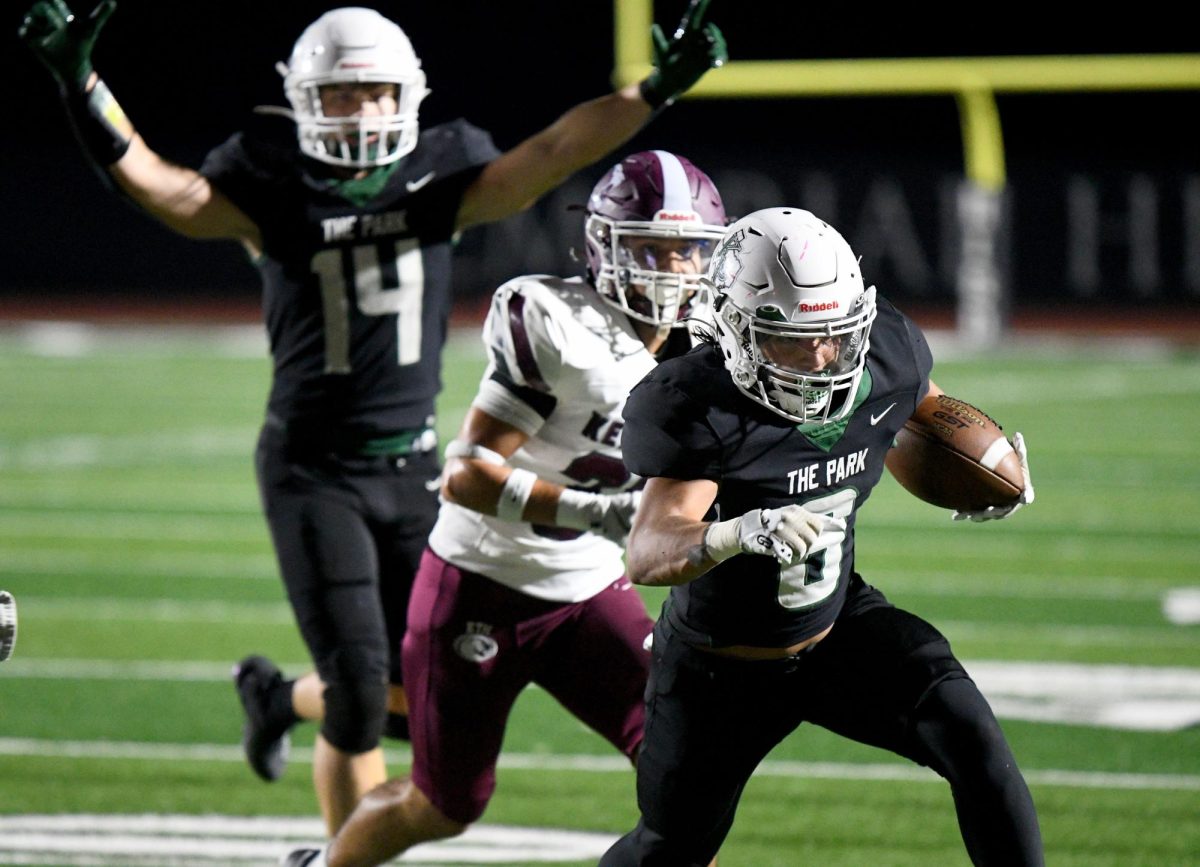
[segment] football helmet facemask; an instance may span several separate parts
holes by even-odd
[[[428,93],[424,73],[407,37],[400,27],[373,10],[351,6],[326,12],[305,30],[295,44],[288,63],[276,66],[284,77],[284,88],[298,129],[299,147],[304,154],[323,163],[350,168],[370,168],[390,164],[410,153],[417,145],[419,104]],[[380,85],[395,85],[395,113],[366,115],[359,111],[352,116],[327,116],[322,108],[321,89],[331,85]]]
[[[718,343],[734,383],[748,397],[793,422],[826,424],[840,420],[850,413],[866,362],[871,327],[876,315],[875,288],[864,288],[857,258],[841,234],[811,213],[797,208],[772,208],[751,213],[730,226],[713,257],[703,285],[711,292]]]
[[[635,153],[611,168],[596,185],[588,199],[585,237],[588,268],[593,284],[605,302],[637,320],[663,328],[682,327],[693,311],[693,305],[713,249],[724,233],[726,218],[720,195],[711,179],[685,158],[659,150]]]

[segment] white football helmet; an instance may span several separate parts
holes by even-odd
[[[425,75],[409,41],[400,27],[374,10],[349,6],[325,13],[305,30],[295,44],[288,63],[278,65],[297,126],[301,152],[316,160],[341,167],[369,168],[393,163],[414,150],[418,138],[418,105],[429,92],[425,85]],[[359,117],[326,117],[322,110],[320,87],[338,83],[396,84],[396,114]]]
[[[732,224],[719,244],[703,282],[711,294],[718,342],[735,385],[747,396],[793,422],[822,424],[838,421],[850,413],[866,362],[870,329],[876,315],[875,287],[864,289],[857,258],[841,234],[807,210],[783,207],[755,211]]]

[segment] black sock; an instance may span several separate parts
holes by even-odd
[[[272,687],[267,702],[268,718],[273,722],[283,727],[289,728],[300,721],[300,717],[296,714],[292,702],[292,690],[295,680],[285,680]]]

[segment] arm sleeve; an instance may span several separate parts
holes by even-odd
[[[533,436],[558,404],[555,389],[563,368],[563,352],[566,342],[562,314],[536,283],[513,281],[497,289],[483,329],[483,339],[489,359],[488,370],[473,405]]]
[[[518,386],[545,394],[553,394],[563,368],[563,354],[566,344],[566,337],[559,313],[535,284],[512,281],[496,290],[483,330],[483,337],[490,363],[499,373]]]
[[[511,425],[531,437],[536,435],[557,403],[556,399],[547,394],[519,386],[490,365],[472,405],[499,420]]]

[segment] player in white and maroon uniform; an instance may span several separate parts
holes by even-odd
[[[517,278],[498,288],[484,329],[490,365],[458,437],[448,446],[441,511],[415,582],[402,656],[409,697],[413,758],[411,780],[395,780],[369,794],[325,852],[295,851],[288,865],[380,864],[416,843],[460,833],[483,813],[495,786],[495,766],[511,706],[527,684],[537,683],[632,760],[641,742],[648,654],[644,645],[653,625],[639,596],[623,574],[623,543],[640,494],[621,460],[622,409],[628,392],[656,363],[656,357],[691,348],[686,324],[711,248],[724,232],[725,212],[710,179],[680,156],[655,150],[634,154],[612,168],[591,193],[585,230],[589,263],[589,279],[536,276]]]
[[[352,7],[329,10],[302,32],[283,71],[290,122],[280,136],[236,134],[209,154],[200,171],[166,162],[141,138],[91,64],[92,47],[116,2],[103,0],[87,15],[74,15],[63,0],[36,0],[19,32],[57,80],[74,129],[100,173],[149,214],[186,237],[235,240],[245,248],[262,276],[264,310],[274,364],[271,394],[256,457],[259,487],[288,597],[316,670],[291,682],[263,656],[247,656],[234,670],[234,681],[246,714],[242,745],[256,774],[274,781],[284,770],[290,728],[301,719],[321,721],[313,761],[314,784],[328,828],[336,830],[364,792],[386,779],[380,735],[406,736],[405,703],[398,652],[409,590],[437,510],[438,465],[433,416],[449,315],[453,238],[464,228],[501,219],[526,208],[572,173],[613,151],[727,54],[719,30],[704,21],[708,0],[696,1],[670,40],[657,34],[654,69],[643,82],[575,106],[549,126],[501,154],[484,131],[460,120],[421,130],[417,112],[428,91],[420,61],[402,28],[371,9]]]
[[[932,356],[919,327],[863,283],[855,253],[836,230],[800,208],[771,208],[750,214],[731,225],[713,256],[709,273],[715,335],[692,351],[658,365],[628,396],[623,454],[628,466],[648,480],[626,553],[630,577],[637,583],[672,588],[654,631],[645,734],[637,771],[640,822],[604,855],[602,867],[707,865],[730,829],[746,781],[770,750],[804,721],[925,764],[950,781],[963,839],[973,864],[994,867],[1041,867],[1043,850],[1034,805],[1008,744],[989,706],[934,625],[892,604],[855,571],[855,517],[883,473],[886,452],[925,394],[941,392],[929,379]],[[1022,439],[1013,438],[1026,475],[1026,496],[1012,506],[958,515],[979,519],[1004,518],[1033,498]]]

